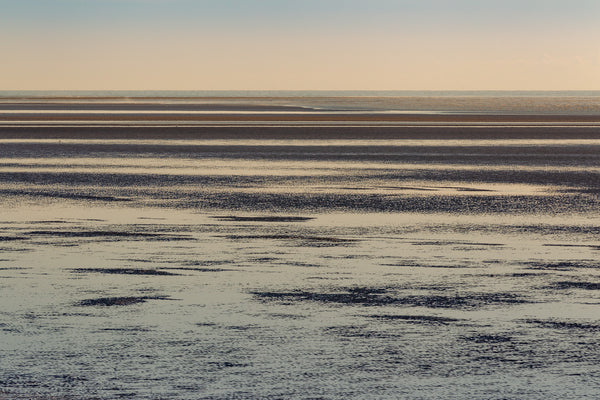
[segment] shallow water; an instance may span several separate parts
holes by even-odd
[[[2,387],[14,393],[64,394],[82,398],[202,398],[311,397],[512,398],[580,398],[598,393],[599,361],[596,347],[600,326],[598,219],[575,219],[510,216],[397,213],[309,213],[313,220],[281,221],[276,218],[238,218],[249,214],[218,214],[186,210],[130,208],[69,203],[42,206],[20,203],[5,207],[0,217],[2,232],[2,342]]]
[[[600,396],[600,356],[596,348],[600,333],[600,203],[600,156],[598,138],[552,137],[523,140],[482,140],[476,137],[437,141],[382,139],[370,141],[304,139],[290,144],[284,129],[278,138],[266,140],[230,139],[219,141],[189,139],[185,141],[136,139],[103,140],[71,136],[44,140],[0,139],[0,398],[147,399],[217,399],[232,398],[591,399]]]

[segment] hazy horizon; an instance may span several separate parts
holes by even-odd
[[[437,0],[417,1],[318,1],[288,2],[267,0],[259,2],[190,0],[58,0],[50,2],[38,0],[0,1],[3,12],[0,18],[0,35],[8,40],[0,41],[3,63],[0,76],[0,90],[366,90],[600,90],[600,48],[598,44],[600,5],[598,1],[582,0],[567,3],[559,1],[507,1],[492,4],[468,0],[446,2]]]

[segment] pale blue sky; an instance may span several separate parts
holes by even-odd
[[[0,46],[3,62],[0,66],[0,89],[600,89],[600,0],[512,0],[496,1],[474,0],[253,0],[0,0]]]

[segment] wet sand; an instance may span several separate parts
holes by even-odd
[[[392,127],[380,126],[219,126],[63,126],[19,125],[21,126],[0,126],[0,139],[172,139],[204,139],[225,140],[229,139],[268,140],[377,140],[412,139],[424,140],[431,139],[437,140],[484,139],[600,139],[600,128],[596,126],[549,126],[524,126],[508,127],[472,126],[396,126]]]
[[[143,399],[322,397],[331,398],[406,397],[417,398],[580,398],[597,394],[598,358],[594,350],[600,326],[598,315],[597,214],[594,219],[524,214],[507,215],[394,213],[388,214],[308,213],[314,219],[294,221],[286,218],[303,214],[230,214],[228,221],[210,211],[119,207],[70,201],[60,204],[4,206],[0,216],[3,235],[0,271],[2,278],[2,383],[10,398],[37,398],[110,399],[124,396]],[[175,233],[191,238],[185,241],[157,240]],[[54,222],[39,219],[52,215]]]
[[[571,119],[553,116],[562,127],[547,127],[537,116],[531,126],[491,126],[496,120],[476,126],[209,126],[203,123],[186,127],[111,126],[91,127],[86,119],[78,126],[0,126],[0,389],[0,398],[113,399],[195,399],[258,398],[570,399],[593,398],[600,394],[600,359],[596,350],[599,331],[600,126],[578,126]]]
[[[599,116],[581,115],[458,115],[447,114],[443,115],[397,114],[371,114],[367,113],[355,114],[332,114],[325,112],[321,112],[313,114],[304,113],[300,115],[288,114],[237,114],[233,111],[229,114],[214,114],[208,113],[199,115],[181,114],[166,114],[156,115],[151,113],[143,114],[113,115],[106,116],[82,113],[77,115],[56,113],[40,113],[41,115],[16,113],[11,115],[0,115],[0,122],[49,122],[60,121],[89,123],[107,121],[116,122],[134,122],[147,121],[156,123],[163,122],[179,121],[183,123],[198,122],[224,123],[229,122],[275,122],[279,123],[292,122],[300,123],[307,122],[343,122],[349,124],[356,122],[382,123],[386,122],[407,123],[505,123],[509,124],[528,123],[600,123]]]
[[[535,114],[578,115],[585,114],[597,116],[600,111],[600,98],[596,95],[573,93],[567,96],[552,94],[529,96],[523,93],[519,95],[509,95],[497,96],[493,95],[423,96],[350,96],[346,94],[342,97],[334,96],[252,96],[174,97],[157,97],[134,95],[128,97],[100,96],[71,96],[67,97],[55,96],[12,97],[8,96],[0,97],[0,107],[12,104],[33,105],[40,107],[62,107],[67,109],[109,106],[116,104],[118,109],[137,109],[155,107],[177,109],[192,107],[197,110],[223,109],[244,111],[251,110],[280,110],[300,107],[305,110],[385,110],[451,112],[471,112],[487,114]]]

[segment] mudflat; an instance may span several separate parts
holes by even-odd
[[[343,118],[325,123],[277,114],[278,123],[250,112],[239,126],[223,118],[215,124],[194,120],[182,127],[171,116],[157,115],[158,120],[94,120],[79,114],[70,122],[22,120],[0,123],[0,388],[0,398],[102,399],[279,398],[493,398],[564,399],[591,398],[600,392],[600,360],[597,349],[600,296],[600,130],[595,117],[527,116],[528,120],[501,120],[483,116],[443,122],[419,114],[412,120],[381,121],[378,115],[354,115],[362,121]]]

